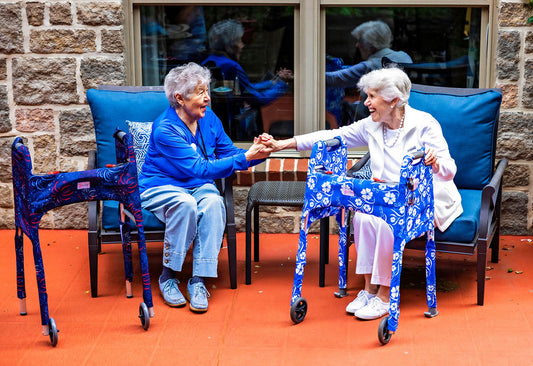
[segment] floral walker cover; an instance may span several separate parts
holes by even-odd
[[[425,254],[426,262],[426,294],[429,311],[425,316],[436,316],[434,218],[433,181],[432,167],[423,164],[423,149],[407,154],[402,162],[399,182],[384,182],[358,179],[347,176],[347,148],[342,138],[338,137],[332,140],[317,142],[313,148],[308,167],[305,197],[300,228],[299,244],[291,302],[291,306],[300,301],[304,269],[306,262],[306,253],[308,229],[313,222],[321,218],[335,215],[339,228],[339,289],[342,295],[346,293],[346,263],[348,218],[347,209],[377,216],[389,224],[394,234],[394,245],[389,310],[388,329],[393,332],[397,329],[399,313],[399,290],[403,251],[407,242],[427,233],[427,242]]]

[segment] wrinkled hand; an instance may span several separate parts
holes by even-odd
[[[425,154],[424,163],[426,165],[431,165],[434,173],[438,173],[439,169],[440,169],[440,165],[438,161],[437,154],[434,149],[428,147],[426,150]]]
[[[253,143],[245,154],[247,161],[259,159],[264,159],[268,157],[270,155],[271,151],[267,148],[265,148],[265,146],[261,141],[260,137],[255,137]]]

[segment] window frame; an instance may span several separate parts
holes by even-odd
[[[125,50],[126,75],[128,85],[138,85],[142,83],[140,42],[140,15],[139,6],[147,5],[194,4],[205,5],[278,6],[294,6],[294,29],[295,33],[294,46],[294,131],[296,135],[311,132],[324,128],[325,104],[325,36],[326,32],[325,15],[327,7],[479,7],[482,11],[482,31],[480,49],[480,74],[479,87],[493,87],[496,79],[497,0],[375,0],[371,3],[367,0],[270,0],[266,1],[234,0],[229,1],[219,0],[124,0],[124,29],[126,45]],[[302,152],[287,150],[274,154],[278,157],[308,157],[310,152]],[[364,154],[366,148],[350,150],[350,157],[356,158]],[[237,143],[245,148],[249,144]]]

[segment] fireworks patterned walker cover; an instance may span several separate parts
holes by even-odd
[[[143,287],[143,301],[139,308],[139,317],[144,328],[148,330],[149,320],[154,314],[143,226],[142,212],[139,193],[135,156],[130,135],[122,133],[120,137],[116,136],[117,165],[98,169],[76,172],[57,172],[40,175],[33,175],[31,157],[29,151],[19,136],[12,143],[12,165],[16,232],[15,241],[17,272],[17,295],[20,300],[20,315],[26,315],[26,301],[23,249],[23,233],[32,241],[39,296],[41,319],[44,335],[49,335],[52,345],[57,345],[57,330],[54,319],[49,317],[44,269],[38,231],[42,216],[48,211],[57,207],[79,202],[98,200],[115,200],[120,202],[131,214],[136,223],[138,234],[138,246]],[[121,226],[126,283],[131,283],[133,275],[131,260],[131,247],[129,218],[123,214],[119,218]]]
[[[378,182],[347,177],[347,148],[341,137],[326,141],[318,141],[313,148],[308,167],[306,189],[300,229],[299,243],[291,302],[291,318],[296,324],[304,320],[307,310],[307,302],[301,295],[304,268],[306,263],[307,234],[311,224],[321,218],[335,215],[339,228],[339,290],[338,297],[346,296],[346,262],[348,220],[347,209],[377,216],[389,224],[394,234],[394,241],[389,316],[382,319],[378,331],[380,343],[386,344],[397,328],[399,313],[399,290],[403,251],[408,241],[427,233],[426,256],[426,297],[429,310],[424,314],[428,317],[437,316],[435,286],[434,202],[433,197],[433,175],[431,166],[426,166],[423,162],[423,149],[407,154],[402,161],[399,182]]]

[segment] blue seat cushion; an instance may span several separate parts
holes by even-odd
[[[454,221],[446,231],[442,232],[435,228],[435,240],[437,241],[457,242],[462,243],[470,243],[473,241],[478,230],[481,204],[481,190],[459,189],[462,200],[463,213],[456,219]]]
[[[102,226],[105,230],[112,231],[119,231],[119,218],[118,214],[119,210],[119,203],[116,201],[103,201],[102,218]],[[164,230],[165,227],[163,223],[156,218],[150,211],[144,209],[142,210],[143,218],[143,224],[145,232],[150,231]]]
[[[124,131],[128,131],[127,120],[141,122],[152,122],[168,107],[169,103],[163,91],[144,91],[140,92],[90,89],[87,92],[87,100],[91,110],[94,125],[97,148],[97,167],[103,167],[107,164],[112,164],[116,163],[115,150],[115,144],[113,136],[114,131],[118,128]]]
[[[467,92],[462,89],[449,88],[445,90],[437,88],[432,89],[422,86],[413,85],[408,103],[414,108],[430,113],[440,124],[451,155],[455,160],[457,167],[457,172],[454,180],[458,188],[479,190],[489,183],[492,176],[495,157],[495,138],[497,131],[500,105],[502,97],[501,93],[493,89],[481,89]]]

